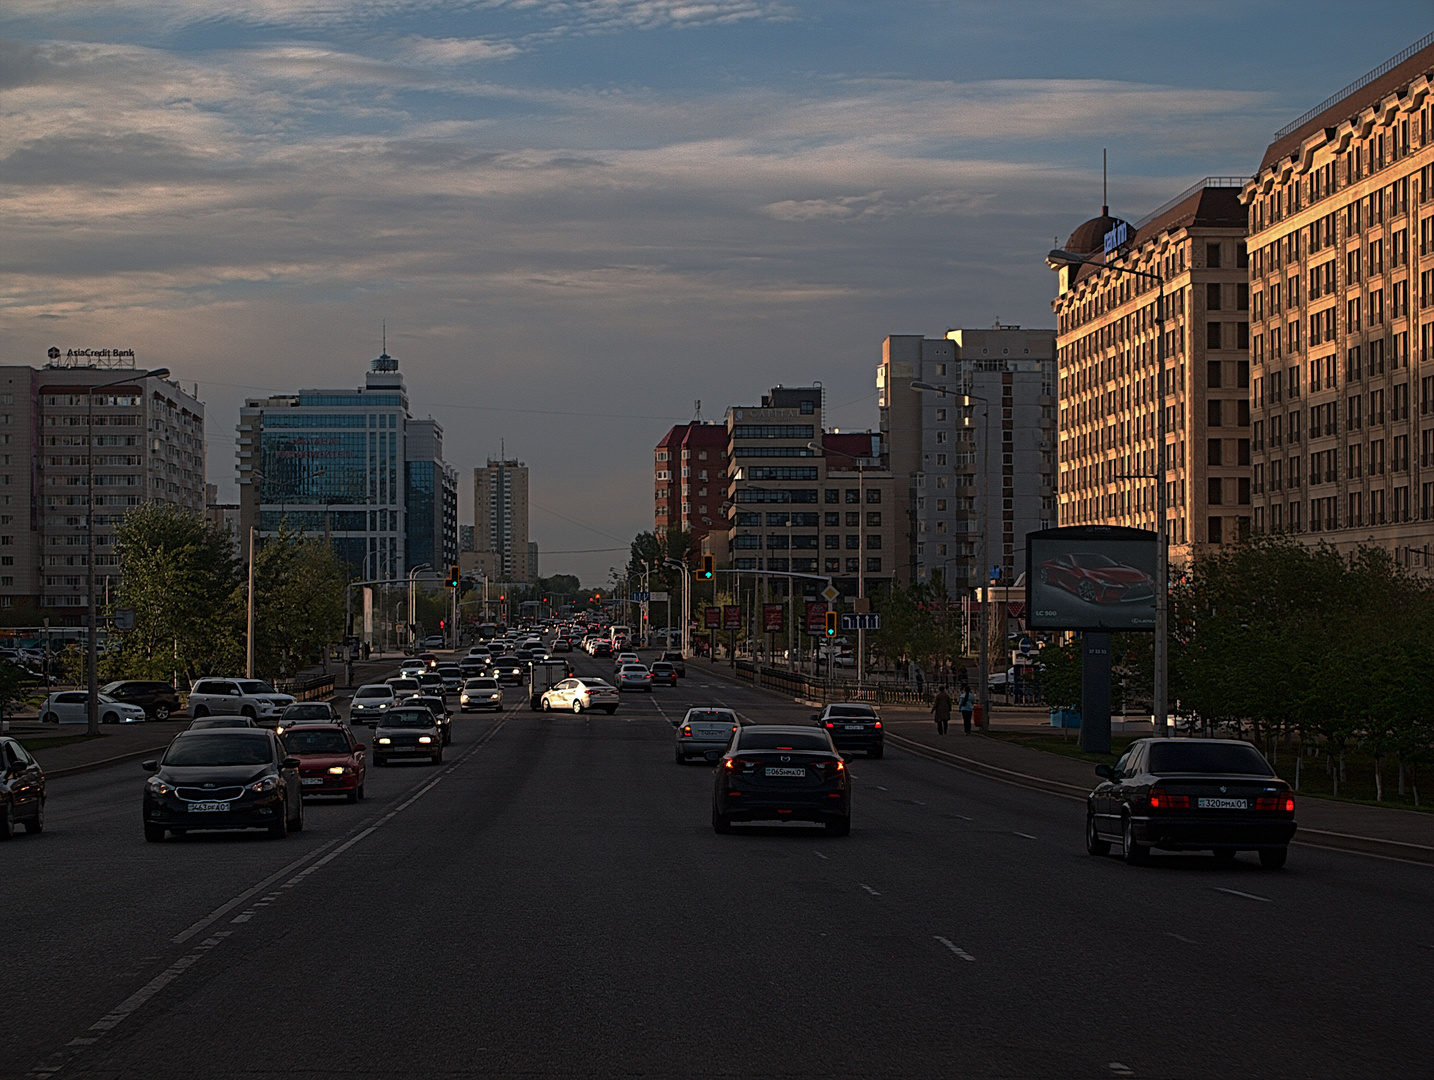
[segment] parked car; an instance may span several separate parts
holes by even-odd
[[[541,711],[559,711],[564,710],[580,713],[589,709],[602,708],[610,715],[616,713],[620,700],[618,689],[602,679],[585,677],[564,679],[541,696],[540,705]]]
[[[669,650],[663,652],[660,657],[661,661],[671,664],[679,677],[685,677],[687,673],[684,656],[679,650]]]
[[[710,761],[716,761],[730,744],[739,724],[736,713],[728,708],[690,708],[681,722],[676,723],[676,762],[685,765],[690,758],[698,756]]]
[[[1263,868],[1278,869],[1285,865],[1289,844],[1297,829],[1294,793],[1253,744],[1238,740],[1153,738],[1136,740],[1115,766],[1099,765],[1095,772],[1104,779],[1088,796],[1086,830],[1088,853],[1102,857],[1117,843],[1127,864],[1145,864],[1152,848],[1164,850],[1211,850],[1220,861],[1232,861],[1240,851],[1256,850]]]
[[[884,732],[881,720],[873,707],[863,703],[848,702],[828,704],[819,715],[812,715],[812,723],[826,731],[836,748],[842,751],[857,750],[864,751],[870,758],[882,758],[884,751]]]
[[[406,703],[383,714],[374,733],[373,759],[376,766],[385,766],[392,757],[411,757],[427,756],[433,764],[440,764],[443,759],[443,737],[437,719],[430,709]]]
[[[63,691],[50,694],[41,704],[38,711],[42,722],[62,724],[75,723],[88,723],[88,695],[86,691]],[[145,710],[139,705],[123,703],[105,694],[99,694],[99,721],[106,724],[143,723],[146,719]]]
[[[211,715],[244,715],[256,720],[266,719],[281,712],[295,701],[293,696],[275,691],[268,683],[259,680],[239,679],[207,678],[196,681],[190,691],[188,706],[189,714],[195,718]]]
[[[119,680],[100,687],[100,692],[119,702],[141,707],[148,717],[160,721],[167,720],[171,713],[181,711],[181,705],[178,693],[172,685],[163,682],[142,680]]]
[[[36,760],[16,740],[6,737],[0,739],[0,840],[7,840],[13,837],[16,825],[23,825],[28,833],[36,834],[43,831],[46,794],[44,773]]]
[[[397,705],[399,700],[393,687],[386,684],[366,684],[355,689],[350,708],[350,723],[373,724],[389,710]]]
[[[171,741],[162,758],[143,762],[142,767],[152,774],[144,786],[142,813],[145,840],[162,842],[167,831],[182,833],[194,829],[266,828],[273,838],[303,830],[303,811],[298,759],[290,756],[277,735],[273,731],[228,729],[183,731]]]
[[[442,635],[430,635],[424,638],[424,647],[429,650],[442,649],[446,648],[446,638]]]
[[[488,676],[468,679],[460,693],[459,700],[460,712],[467,712],[479,709],[489,709],[501,712],[504,707],[504,698],[502,689],[497,680]]]
[[[824,729],[778,726],[748,726],[736,733],[715,772],[711,822],[716,833],[730,833],[733,821],[772,820],[805,820],[823,823],[830,834],[844,836],[850,831],[850,791],[846,765]]]
[[[298,769],[302,796],[329,795],[343,795],[351,804],[365,798],[366,767],[365,762],[366,745],[355,740],[347,726],[340,723],[316,723],[300,723],[283,731],[283,740],[289,754],[298,759]]]

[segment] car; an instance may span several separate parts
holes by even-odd
[[[685,660],[681,651],[675,650],[669,650],[663,652],[660,657],[661,661],[671,664],[679,677],[686,677],[687,672],[685,664]]]
[[[570,639],[561,636],[555,639],[551,648],[551,652],[572,652],[572,643]]]
[[[443,664],[434,670],[442,679],[444,694],[454,694],[460,692],[465,677],[458,664]]]
[[[415,658],[411,658],[403,661],[400,665],[398,673],[398,677],[413,677],[429,668],[425,661]]]
[[[591,654],[594,658],[608,657],[612,656],[613,650],[610,642],[603,640],[599,640],[593,643]]]
[[[640,657],[636,652],[626,651],[621,651],[614,658],[613,669],[614,673],[619,672],[625,664],[640,664]]]
[[[282,737],[288,753],[297,759],[302,796],[342,795],[352,804],[365,798],[366,767],[365,762],[366,745],[354,739],[348,727],[340,723],[299,723],[284,730]]]
[[[386,712],[380,720],[374,734],[373,759],[376,766],[386,766],[392,757],[407,757],[427,756],[434,765],[443,761],[443,735],[434,713],[427,708],[406,703]]]
[[[428,635],[423,642],[425,649],[433,650],[436,649],[445,649],[447,641],[444,635]]]
[[[622,665],[617,674],[617,685],[619,690],[641,690],[652,693],[652,673],[643,665],[639,663],[628,663]]]
[[[844,836],[850,832],[851,812],[849,776],[844,762],[825,729],[795,726],[760,725],[740,728],[719,761],[714,780],[711,823],[718,834],[730,833],[732,822],[763,820],[804,820],[822,823],[831,835]]]
[[[438,660],[437,656],[432,652],[424,652],[419,654],[418,659],[424,661],[427,670],[431,670],[437,666]]]
[[[603,708],[609,715],[616,713],[620,699],[618,690],[603,679],[583,676],[562,680],[541,696],[540,705],[541,711],[571,711],[577,714],[589,709]]]
[[[417,678],[421,694],[443,696],[446,692],[446,685],[444,677],[436,669],[419,674]]]
[[[190,690],[188,708],[190,716],[196,718],[211,715],[244,715],[256,720],[266,719],[280,713],[296,700],[293,696],[277,692],[267,683],[260,680],[228,678],[205,678],[195,682]]]
[[[366,684],[356,688],[351,702],[349,718],[351,724],[373,724],[389,710],[399,703],[399,699],[393,687],[387,684]]]
[[[459,704],[460,712],[467,712],[479,709],[489,709],[501,712],[504,707],[504,698],[502,689],[497,679],[489,677],[476,677],[466,681],[459,695]]]
[[[534,651],[526,647],[519,647],[512,654],[514,658],[526,665],[532,661],[534,657]]]
[[[36,834],[42,832],[44,827],[46,794],[44,773],[37,761],[17,740],[0,736],[0,840],[7,840],[13,837],[17,825],[23,825],[27,833]]]
[[[838,750],[863,750],[870,758],[881,758],[884,753],[884,730],[880,718],[872,706],[856,702],[830,703],[820,713],[811,717],[812,723],[825,730]]]
[[[207,716],[191,720],[185,730],[197,730],[223,728],[234,728],[259,727],[258,723],[250,718],[242,716]]]
[[[705,708],[689,708],[682,721],[675,722],[676,734],[676,746],[675,755],[677,764],[686,764],[692,757],[699,756],[709,761],[716,761],[730,744],[733,736],[739,727],[737,715],[731,709],[711,707]]]
[[[37,712],[42,723],[88,723],[88,695],[86,691],[64,691],[50,694],[41,704]],[[143,707],[135,704],[126,704],[104,694],[99,694],[99,718],[101,723],[108,724],[144,723],[146,719],[146,713]]]
[[[664,661],[656,661],[651,665],[650,672],[653,686],[659,684],[676,687],[678,683],[678,675],[676,669],[671,663]]]
[[[271,837],[279,838],[303,829],[302,790],[298,771],[299,759],[289,755],[278,735],[269,729],[243,728],[217,728],[181,732],[171,741],[161,759],[144,761],[141,766],[151,775],[144,785],[142,815],[144,838],[151,842],[163,841],[167,831],[183,833],[193,829],[266,828]]]
[[[467,656],[486,657],[490,654],[490,648],[488,644],[477,644],[470,646]]]
[[[513,656],[505,655],[493,659],[485,674],[496,679],[500,683],[510,683],[517,685],[522,683],[526,668],[522,661]]]
[[[1038,571],[1040,583],[1062,589],[1087,603],[1102,604],[1150,601],[1154,592],[1154,579],[1150,574],[1136,567],[1120,563],[1103,554],[1092,552],[1068,552],[1043,562]]]
[[[400,701],[422,693],[423,689],[418,679],[416,675],[391,677],[384,681],[393,689],[396,698]]]
[[[275,724],[275,730],[281,734],[297,724],[342,724],[343,720],[333,705],[325,701],[298,702],[286,708]]]
[[[1294,793],[1254,745],[1241,740],[1186,738],[1136,739],[1115,766],[1099,765],[1095,770],[1103,779],[1087,798],[1087,852],[1102,857],[1116,843],[1127,864],[1145,864],[1152,848],[1169,851],[1208,850],[1224,863],[1233,860],[1240,851],[1255,850],[1263,867],[1277,870],[1285,865],[1289,844],[1297,829]]]
[[[118,680],[100,687],[99,692],[119,702],[141,707],[149,718],[159,721],[167,720],[171,713],[182,711],[178,693],[172,685],[163,682],[142,680]]]
[[[445,699],[440,696],[425,695],[407,699],[403,704],[408,705],[426,707],[434,716],[443,737],[443,745],[449,745],[452,739],[451,730],[451,717],[448,711]]]
[[[469,656],[462,659],[458,665],[459,670],[465,680],[480,676],[487,667],[487,658],[479,656]]]

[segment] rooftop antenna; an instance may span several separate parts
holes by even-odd
[[[386,355],[386,317],[382,322],[382,353]]]
[[[694,420],[698,422],[702,422],[701,407],[701,399],[694,399]]]
[[[1107,161],[1107,150],[1103,147],[1102,154],[1102,216],[1107,218],[1109,214],[1107,188],[1108,184]]]

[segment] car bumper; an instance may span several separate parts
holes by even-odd
[[[715,760],[727,751],[730,741],[714,742],[694,740],[681,740],[677,745],[677,749],[685,755],[702,756],[709,760]]]
[[[336,776],[327,773],[314,776],[301,775],[301,788],[303,796],[334,794],[346,794],[356,789],[359,782],[359,774],[355,772]],[[318,783],[310,783],[317,778]]]
[[[189,802],[170,797],[158,798],[146,794],[143,809],[143,818],[146,823],[171,828],[200,829],[227,829],[269,827],[279,820],[284,811],[283,797],[277,792],[231,802],[231,810],[215,812],[210,811],[198,812],[189,809]]]
[[[1186,817],[1163,818],[1135,817],[1130,820],[1136,842],[1163,850],[1257,849],[1287,846],[1297,831],[1297,822],[1288,819],[1270,820],[1230,820],[1216,821]]]
[[[501,711],[504,703],[501,697],[493,699],[482,699],[460,702],[460,711],[466,712],[486,709],[490,710]]]
[[[733,821],[778,820],[797,820],[822,822],[850,817],[850,797],[848,792],[833,792],[828,790],[793,792],[772,792],[757,790],[743,790],[739,792],[730,791],[719,793],[716,799],[716,810]]]
[[[868,733],[852,733],[829,731],[834,747],[839,751],[868,751],[872,749],[881,749],[884,745],[884,737],[882,732]]]

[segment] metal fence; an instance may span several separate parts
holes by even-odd
[[[758,668],[749,661],[737,660],[734,673],[741,680],[760,687],[790,694],[795,697],[822,703],[850,701],[858,701],[876,704],[901,704],[926,705],[933,699],[934,690],[926,688],[918,690],[907,684],[868,681],[860,685],[851,680],[820,680],[786,670],[767,667]]]
[[[290,694],[298,701],[306,701],[325,700],[333,696],[335,688],[335,679],[333,675],[324,675],[320,674],[281,681],[276,684],[275,689],[280,692]]]

